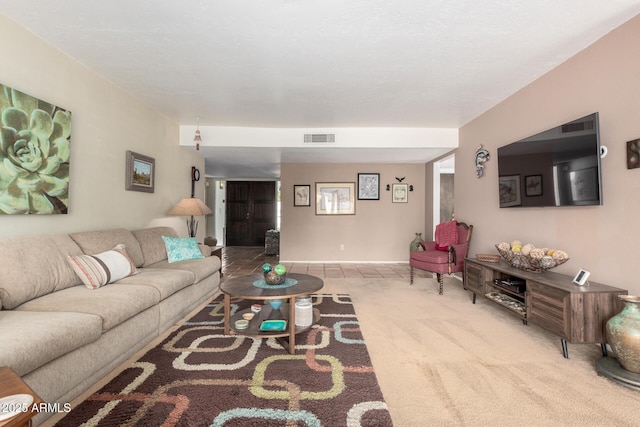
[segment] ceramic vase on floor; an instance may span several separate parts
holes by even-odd
[[[606,331],[609,344],[613,350],[618,361],[623,368],[631,372],[640,373],[640,296],[619,295],[618,298],[624,302],[625,306],[621,312],[609,319],[606,325]]]
[[[415,237],[410,244],[410,252],[419,251],[423,249],[420,245],[420,244],[423,240],[421,236],[423,234],[421,233],[415,233]]]

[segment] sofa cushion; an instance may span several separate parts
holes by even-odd
[[[167,260],[167,251],[162,236],[178,237],[176,231],[170,227],[153,227],[148,229],[134,230],[132,233],[138,241],[141,249],[144,260],[142,267],[146,267],[161,261]]]
[[[0,270],[0,297],[3,309],[12,309],[25,302],[49,293],[78,285],[82,283],[66,260],[67,255],[81,255],[82,251],[68,235],[34,235],[5,239],[0,241],[0,259],[3,266]]]
[[[144,260],[142,251],[138,242],[131,231],[123,229],[114,229],[110,230],[93,231],[74,233],[68,235],[75,241],[85,254],[92,255],[107,251],[119,244],[124,244],[129,254],[137,267],[143,266]]]
[[[182,270],[189,271],[196,275],[194,283],[196,283],[220,270],[221,262],[218,257],[206,257],[206,258],[182,261],[171,263],[164,261],[157,263],[147,268],[147,269],[159,269]]]
[[[68,260],[74,270],[88,289],[96,289],[102,286],[119,280],[128,276],[138,274],[137,268],[127,252],[124,245],[118,244],[113,249],[94,255],[72,255],[68,256]]]
[[[0,366],[10,366],[20,377],[63,355],[98,339],[102,332],[102,321],[99,316],[88,314],[68,312],[34,312],[13,310],[9,311],[0,311]]]
[[[410,260],[420,262],[432,264],[448,264],[449,258],[448,252],[438,251],[419,251],[415,252],[411,252],[410,256]]]
[[[166,247],[168,262],[171,263],[188,260],[205,258],[202,253],[195,238],[183,238],[162,236]]]
[[[15,310],[26,311],[61,312],[72,312],[92,314],[102,317],[102,330],[107,331],[159,302],[160,298],[157,290],[148,286],[140,286],[128,284],[114,284],[89,291],[85,286],[78,286],[46,295],[18,306]]]
[[[117,282],[119,284],[127,284],[151,286],[159,291],[160,299],[163,300],[182,289],[194,283],[196,277],[194,273],[186,270],[173,270],[165,269],[145,268],[140,270],[140,274],[127,277]]]

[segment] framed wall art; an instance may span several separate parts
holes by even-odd
[[[0,140],[0,214],[18,215],[37,214],[67,214],[69,205],[70,160],[71,140],[71,112],[60,107],[4,85],[0,83],[0,114],[2,134]]]
[[[597,169],[593,167],[572,171],[569,174],[571,185],[571,196],[573,202],[580,202],[598,200],[598,186]]]
[[[504,207],[517,206],[521,205],[520,179],[520,175],[511,175],[507,176],[499,176],[499,192],[500,208]]]
[[[154,184],[155,176],[155,159],[141,154],[130,151],[127,151],[126,156],[126,166],[125,189],[131,191],[136,191],[153,193],[155,188]]]
[[[530,175],[525,177],[525,195],[528,197],[536,196],[540,196],[543,194],[542,181],[542,175]]]
[[[392,186],[392,203],[408,203],[408,199],[409,185],[401,183],[393,183]]]
[[[294,185],[294,206],[303,206],[307,207],[311,206],[310,199],[310,185]]]
[[[631,141],[627,141],[627,168],[629,169],[640,168],[640,139],[636,139]]]
[[[351,215],[355,214],[355,183],[351,182],[344,182],[342,183],[316,183],[316,215]]]
[[[379,200],[380,184],[380,173],[358,173],[358,200]]]

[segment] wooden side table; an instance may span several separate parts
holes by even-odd
[[[7,367],[0,367],[0,398],[11,396],[17,394],[28,394],[32,395],[34,399],[33,403],[29,406],[30,408],[35,404],[40,404],[42,401],[38,395],[26,384],[21,379],[14,371]],[[0,427],[16,427],[31,426],[31,418],[39,413],[37,412],[33,412],[29,411],[22,412],[6,420],[0,421]]]
[[[220,259],[222,263],[222,251],[223,247],[221,246],[214,246],[210,248],[212,252],[211,254],[212,256],[216,256],[220,258]],[[222,267],[220,270],[220,277],[222,278],[223,276]]]

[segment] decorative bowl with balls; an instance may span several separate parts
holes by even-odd
[[[538,248],[534,245],[530,243],[523,244],[520,240],[515,240],[509,243],[505,242],[495,245],[501,256],[512,266],[524,271],[537,272],[543,272],[562,264],[569,260],[568,254],[564,251],[555,249],[543,248]]]
[[[283,284],[286,280],[286,269],[284,265],[278,263],[274,268],[269,264],[264,264],[263,269],[264,279],[267,284],[272,285],[279,285]]]

